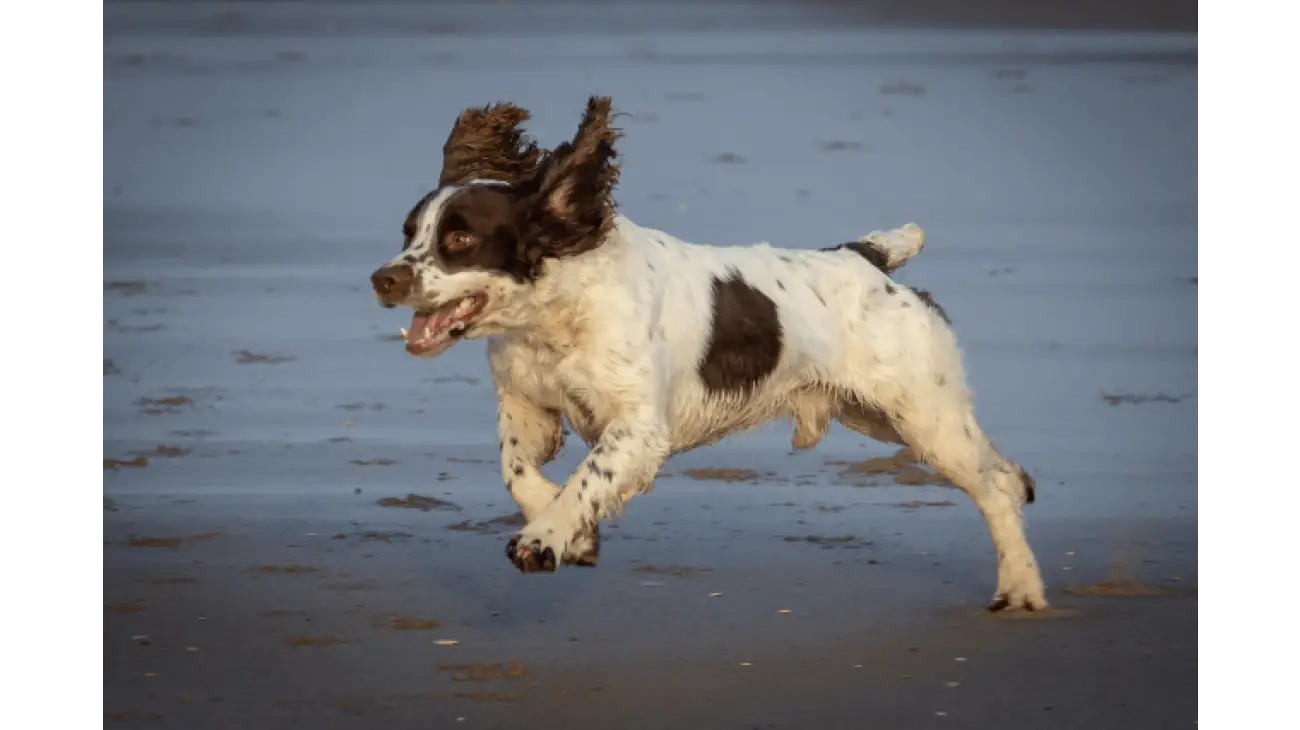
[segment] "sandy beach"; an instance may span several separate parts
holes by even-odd
[[[1013,4],[975,21],[942,7],[923,17],[885,3],[710,3],[656,11],[645,3],[497,4],[109,3],[105,5],[104,212],[104,714],[112,727],[185,728],[1053,728],[1191,727],[1197,718],[1197,71],[1195,7],[1155,1],[1026,23]],[[431,363],[406,356],[397,331],[407,315],[378,307],[366,277],[400,248],[401,217],[436,181],[444,137],[460,109],[500,99],[532,109],[531,130],[546,147],[570,137],[589,93],[610,94],[623,117],[621,212],[695,242],[821,248],[914,220],[928,232],[927,247],[896,278],[930,290],[953,318],[984,428],[1038,480],[1038,501],[1024,512],[1054,608],[1040,615],[987,615],[996,561],[986,526],[970,499],[887,447],[838,428],[814,451],[791,453],[789,424],[774,425],[671,459],[653,491],[606,528],[598,567],[521,576],[502,553],[519,520],[498,475],[493,394],[481,342],[461,343]],[[560,480],[585,454],[579,439],[546,472]]]

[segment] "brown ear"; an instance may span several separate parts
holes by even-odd
[[[499,103],[478,108],[467,108],[457,119],[443,149],[444,159],[438,185],[462,184],[478,179],[490,179],[515,184],[531,175],[535,170],[540,153],[535,142],[519,129],[519,125],[531,117],[529,111],[508,103]]]
[[[622,134],[610,125],[611,98],[593,96],[589,100],[584,117],[572,141],[563,143],[545,158],[536,176],[520,188],[527,196],[527,230],[524,240],[527,258],[535,260],[543,256],[556,257],[574,255],[590,250],[599,245],[614,224],[615,206],[612,193],[619,176],[614,143]]]

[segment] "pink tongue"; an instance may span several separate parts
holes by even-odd
[[[414,313],[412,318],[408,336],[410,340],[419,340],[423,335],[430,316],[418,313]]]
[[[441,309],[428,314],[413,313],[409,337],[413,340],[417,340],[427,337],[434,338],[440,336],[446,330],[454,310],[454,306],[446,306]]]

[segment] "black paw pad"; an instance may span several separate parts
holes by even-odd
[[[555,554],[551,548],[542,548],[539,540],[534,540],[525,545],[520,545],[520,536],[516,535],[511,538],[507,545],[506,554],[520,571],[524,573],[543,572],[555,572],[557,565]]]
[[[1003,594],[996,597],[993,601],[986,609],[992,613],[1000,612],[1009,608],[1020,609],[1029,612],[1033,612],[1038,610],[1028,598],[1024,599],[1017,605],[1013,605],[1012,601],[1007,595]]]

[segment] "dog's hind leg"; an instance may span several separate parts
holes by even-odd
[[[913,375],[900,382],[874,383],[861,389],[860,405],[848,403],[840,409],[839,418],[846,426],[879,440],[907,443],[918,459],[928,464],[970,496],[986,519],[998,557],[998,580],[990,610],[1014,609],[1037,610],[1048,606],[1037,562],[1025,535],[1020,505],[1034,500],[1034,482],[1022,468],[1002,456],[978,424],[953,345],[952,357],[935,358],[950,365],[945,374],[923,369],[891,369]],[[932,346],[948,347],[943,341],[931,341]],[[869,398],[874,398],[881,406],[876,408]]]
[[[1023,609],[1032,611],[1047,607],[1044,587],[1035,557],[1025,535],[1021,505],[1034,500],[1034,482],[1022,468],[1001,456],[977,423],[966,389],[934,385],[923,392],[909,391],[904,400],[908,404],[892,419],[894,427],[919,458],[966,492],[977,505],[987,521],[998,557],[998,581],[990,611]]]

